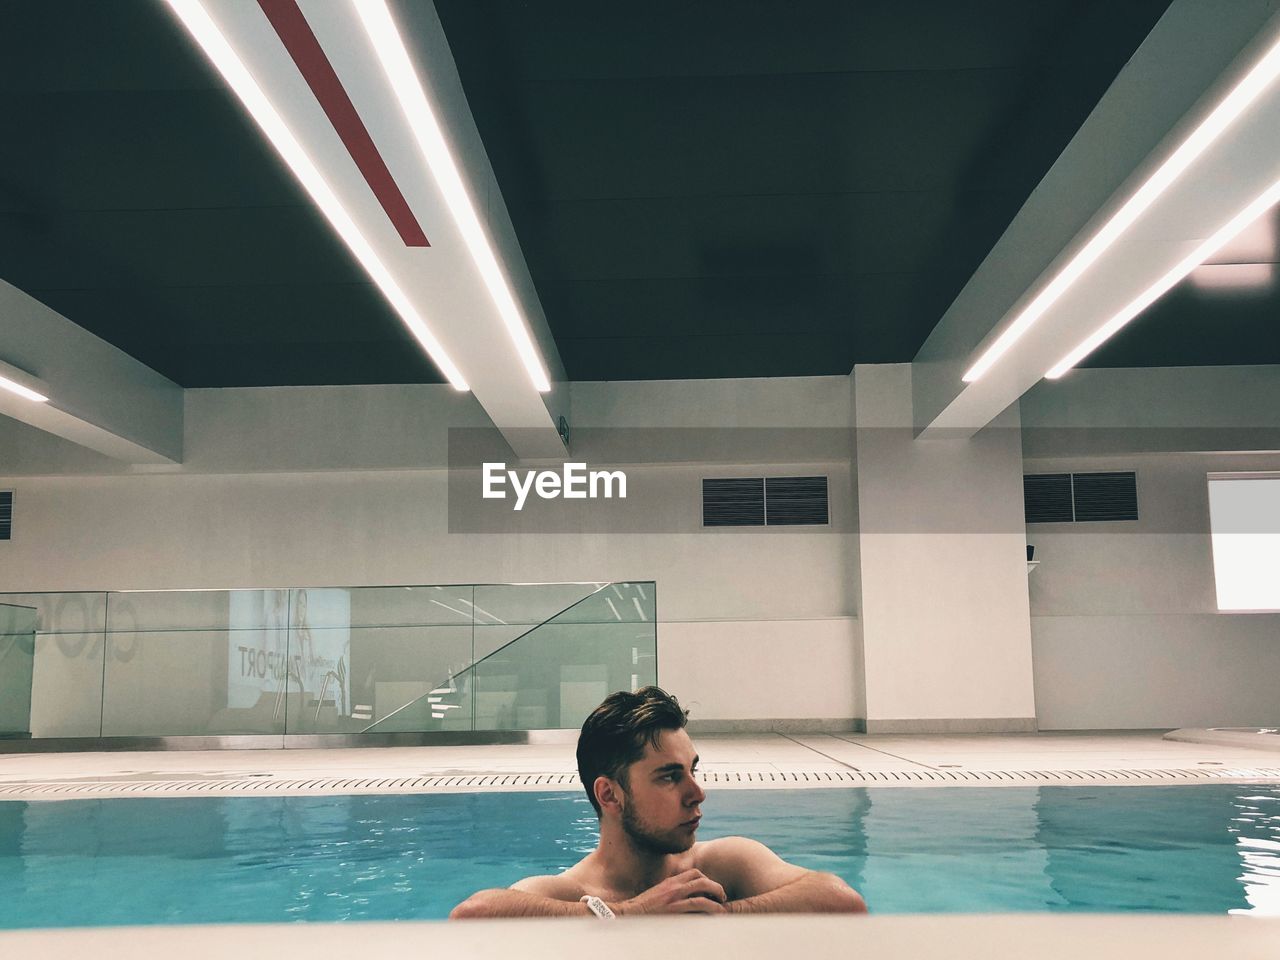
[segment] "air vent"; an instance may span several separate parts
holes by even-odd
[[[824,476],[808,477],[744,478],[703,479],[703,526],[824,525],[829,522],[828,497],[828,479]]]
[[[12,532],[13,504],[13,491],[0,491],[0,540],[10,540]]]
[[[1096,522],[1137,520],[1136,474],[1132,472],[1102,472],[1101,473],[1024,475],[1024,509],[1027,523]]]
[[[1073,474],[1073,492],[1076,522],[1115,521],[1137,520],[1136,474],[1132,472],[1101,472],[1103,473]]]
[[[765,524],[764,507],[764,482],[762,478],[733,478],[729,479],[703,479],[703,526],[761,526]]]
[[[1024,475],[1024,495],[1025,517],[1027,523],[1073,522],[1071,474]]]
[[[826,476],[801,477],[765,478],[766,524],[771,525],[824,525],[828,523],[828,485]]]

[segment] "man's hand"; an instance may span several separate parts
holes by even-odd
[[[620,915],[690,913],[715,914],[725,914],[726,895],[722,886],[696,869],[689,869],[657,884],[632,899],[617,904],[613,909]]]

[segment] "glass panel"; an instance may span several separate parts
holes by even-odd
[[[37,612],[35,608],[0,604],[0,737],[30,736],[31,681],[34,658],[35,634]]]
[[[607,585],[477,663],[471,672],[477,730],[558,728],[579,728],[586,717],[611,691],[636,689],[656,682],[656,591],[653,583],[621,583]]]
[[[103,689],[102,736],[181,736],[192,735],[283,734],[286,705],[284,680],[288,662],[288,590],[248,590],[117,593],[109,596],[107,608],[108,643]]]
[[[31,607],[36,610],[36,632],[31,694],[30,725],[33,738],[96,737],[101,736],[101,710],[106,593],[44,593],[0,595],[2,602]]]
[[[476,585],[474,607],[476,638],[476,659],[481,659],[586,598],[601,588],[604,583],[564,583],[560,584],[516,584]]]
[[[472,586],[388,587],[294,591],[294,614],[291,624],[291,691],[300,693],[300,709],[289,714],[288,733],[396,732],[470,728],[470,705],[451,679],[473,663]]]
[[[0,595],[11,606],[34,608],[34,663],[28,653],[31,734],[36,737],[263,735],[575,727],[607,692],[655,682],[655,585],[592,583],[217,591],[165,591],[98,594]]]

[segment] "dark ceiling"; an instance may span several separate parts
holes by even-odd
[[[854,363],[907,362],[1165,8],[1169,0],[798,0],[622,3],[489,0],[437,0],[437,8],[567,372],[576,380],[847,374]],[[0,276],[185,386],[442,381],[159,0],[0,0],[0,104],[8,148],[0,152]],[[1280,362],[1276,294],[1229,297],[1180,288],[1092,358],[1100,366]],[[411,39],[426,21],[417,0],[395,0],[394,11]]]

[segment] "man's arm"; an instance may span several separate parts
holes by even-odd
[[[809,913],[841,912],[854,913],[866,912],[866,906],[860,895],[834,874],[811,871],[785,862],[763,844],[745,837],[728,837],[709,842],[702,859],[709,873],[722,879],[733,898],[725,906],[730,914],[774,912]]]
[[[538,876],[522,880],[506,889],[488,889],[477,892],[454,908],[450,914],[450,919],[463,919],[508,917],[593,916],[585,904],[580,902],[581,892],[576,886],[557,876]]]
[[[561,876],[541,876],[522,880],[508,889],[481,890],[453,909],[449,919],[513,917],[594,916],[580,900],[583,891],[579,885]],[[608,904],[616,915],[675,913],[724,914],[725,893],[721,885],[695,869],[690,869],[661,882],[629,900]]]

